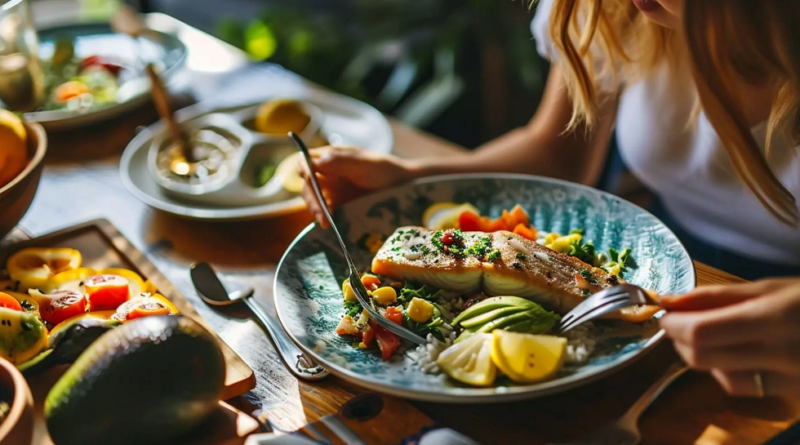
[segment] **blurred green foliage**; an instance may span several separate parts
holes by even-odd
[[[336,6],[323,10],[309,8],[308,2],[296,0],[287,4],[273,3],[260,17],[244,22],[227,19],[219,23],[218,36],[244,50],[256,61],[270,60],[320,85],[365,101],[385,112],[392,113],[410,125],[425,126],[460,97],[473,79],[482,72],[480,51],[488,45],[502,53],[503,71],[512,76],[514,84],[529,91],[540,91],[543,83],[542,68],[543,62],[536,52],[528,26],[530,17],[527,0],[506,1],[496,0],[353,0],[349,2],[335,2]]]

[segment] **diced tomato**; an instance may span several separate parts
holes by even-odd
[[[514,233],[523,237],[530,240],[535,241],[537,236],[537,232],[535,229],[528,227],[521,223],[520,223],[514,228],[513,233]]]
[[[0,307],[17,311],[22,311],[22,308],[19,302],[15,298],[8,294],[0,292]]]
[[[373,290],[381,285],[381,280],[377,277],[373,275],[366,274],[361,277],[362,284],[369,290]]]
[[[454,234],[450,231],[446,231],[443,235],[441,239],[442,243],[447,246],[452,245],[455,241]]]
[[[92,311],[116,309],[130,299],[129,288],[129,282],[126,278],[116,275],[99,275],[88,278],[84,283],[89,305]]]
[[[389,307],[386,311],[385,315],[387,319],[388,319],[398,325],[402,325],[403,321],[403,314],[402,310],[398,307]]]
[[[87,303],[83,293],[78,291],[62,290],[47,295],[41,294],[37,297],[32,295],[39,305],[41,318],[45,321],[55,325],[67,319],[85,312]]]
[[[371,320],[367,326],[362,332],[362,343],[364,343],[365,347],[369,347],[371,344],[375,336],[375,331],[371,325],[375,322]]]
[[[389,359],[400,345],[400,340],[398,336],[376,323],[370,327],[375,331],[375,335],[382,358],[385,361]]]
[[[481,231],[481,217],[477,214],[471,211],[465,211],[460,214],[458,221],[459,227],[463,231]]]

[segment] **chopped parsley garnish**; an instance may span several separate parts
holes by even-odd
[[[430,249],[425,245],[422,245],[421,250],[423,254],[424,255],[428,255],[430,253]]]
[[[523,260],[527,259],[527,255],[526,255],[523,253],[517,253],[516,256],[517,259],[521,259]]]
[[[397,301],[402,304],[410,302],[414,297],[430,301],[438,300],[440,290],[434,288],[426,285],[421,285],[411,282],[406,282],[399,295]]]
[[[350,316],[355,317],[362,312],[362,307],[359,302],[345,301],[344,306],[345,314]]]
[[[393,252],[397,252],[401,250],[401,247],[394,247],[390,250]]]
[[[568,255],[575,257],[588,264],[594,265],[595,247],[591,240],[584,243],[581,241],[573,241],[570,245],[570,251]]]
[[[492,261],[493,261],[497,260],[500,256],[500,251],[498,250],[494,250],[487,256],[487,260]]]
[[[595,285],[597,284],[595,279],[593,275],[590,270],[586,269],[585,269],[580,272],[581,277],[582,277],[590,284]]]
[[[491,239],[485,236],[480,238],[467,250],[467,254],[475,256],[481,258],[485,256],[487,252],[491,249]]]

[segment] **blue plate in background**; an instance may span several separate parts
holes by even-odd
[[[25,114],[25,120],[38,122],[48,129],[59,129],[75,127],[100,122],[130,110],[148,101],[150,96],[149,82],[143,71],[142,63],[153,63],[166,83],[183,66],[187,52],[185,45],[175,36],[150,29],[146,30],[137,41],[128,36],[114,33],[108,23],[82,23],[37,30],[41,42],[39,57],[45,60],[52,56],[56,42],[63,38],[74,39],[76,57],[84,57],[95,55],[104,56],[123,66],[117,103],[103,106],[96,106],[84,111],[38,111]]]

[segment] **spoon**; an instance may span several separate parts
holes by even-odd
[[[371,303],[366,289],[361,280],[357,269],[336,226],[326,202],[322,194],[308,148],[299,136],[289,131],[288,136],[302,153],[306,161],[309,172],[309,178],[324,214],[329,223],[330,227],[337,239],[348,266],[349,270],[348,280],[359,302],[367,311],[371,319],[386,329],[406,340],[419,345],[427,345],[427,340],[408,329],[391,321],[375,310]]]
[[[289,370],[298,377],[308,380],[318,380],[327,376],[329,372],[304,354],[291,340],[277,321],[266,313],[249,298],[254,292],[252,288],[239,285],[233,286],[229,292],[219,279],[215,272],[208,263],[202,262],[192,265],[190,272],[192,281],[200,296],[206,303],[216,306],[224,306],[233,304],[240,300],[246,304],[267,329],[283,360]]]
[[[185,134],[181,130],[179,125],[175,120],[169,102],[169,96],[160,78],[152,64],[148,64],[145,70],[150,80],[152,94],[157,111],[164,122],[167,130],[173,142],[177,146],[177,150],[173,152],[173,157],[170,162],[170,171],[179,176],[190,176],[195,174],[199,165],[193,157],[193,152]]]

